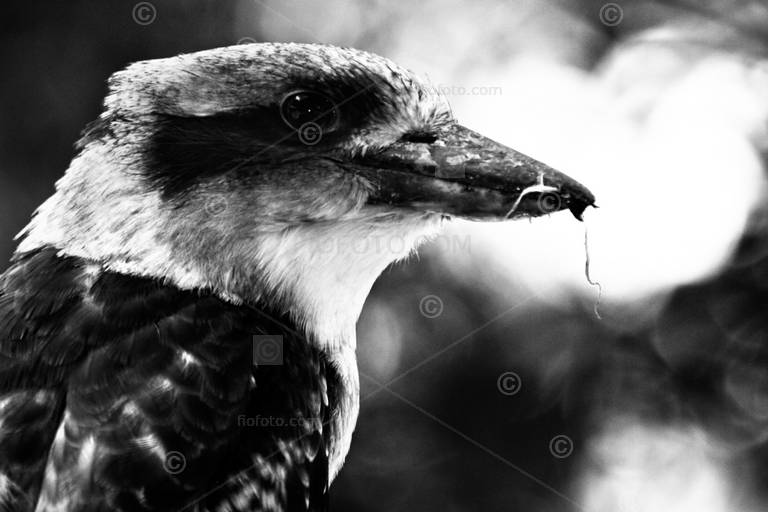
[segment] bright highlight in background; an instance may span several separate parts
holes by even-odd
[[[504,95],[481,109],[473,99],[457,98],[455,111],[463,122],[578,179],[594,192],[600,209],[587,211],[593,273],[604,285],[607,300],[632,299],[706,276],[726,259],[740,236],[750,212],[764,192],[761,164],[752,142],[764,130],[763,121],[768,115],[768,76],[765,69],[751,69],[748,63],[729,56],[713,56],[678,62],[678,68],[668,66],[676,51],[670,47],[631,45],[617,51],[596,76],[549,62],[518,61],[500,71],[490,83],[505,83]],[[489,246],[498,263],[544,298],[555,298],[564,291],[587,288],[584,276],[583,230],[565,213],[548,219],[480,227],[481,243]]]
[[[580,504],[586,512],[730,512],[751,510],[738,500],[731,477],[726,469],[727,463],[721,456],[724,451],[718,448],[704,432],[696,428],[644,425],[636,417],[630,421],[617,421],[592,443],[579,485],[581,489]]]

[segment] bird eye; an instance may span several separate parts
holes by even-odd
[[[295,91],[285,96],[280,106],[281,115],[285,123],[290,127],[300,132],[310,129],[325,132],[332,131],[337,125],[339,116],[337,107],[331,100],[322,94],[310,91]]]

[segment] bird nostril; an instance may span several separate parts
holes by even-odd
[[[420,143],[425,143],[429,144],[433,143],[438,140],[437,136],[433,134],[425,132],[410,132],[405,134],[401,138],[401,142]]]

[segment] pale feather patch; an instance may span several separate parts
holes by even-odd
[[[66,425],[70,418],[69,412],[65,410],[64,415],[55,435],[46,467],[36,509],[36,512],[64,512],[70,509],[70,504],[74,502],[75,498],[74,494],[61,493],[59,488],[62,484],[59,473],[56,468],[55,461],[60,461],[63,457],[67,442],[66,435]]]
[[[298,312],[297,319],[327,349],[332,351],[354,338],[355,324],[367,296],[375,280],[387,266],[412,254],[419,244],[437,235],[440,227],[440,215],[418,215],[389,219],[363,215],[349,220],[295,227],[278,233],[259,234],[259,266],[263,272],[266,287],[271,290],[282,290],[289,310]]]
[[[155,456],[160,463],[164,465],[168,465],[168,455],[166,449],[161,443],[159,438],[145,427],[143,427],[146,431],[143,435],[139,436],[134,439],[135,444],[143,449],[148,451]]]
[[[204,281],[203,277],[180,262],[175,261],[167,244],[162,243],[162,234],[168,230],[167,215],[163,214],[159,193],[148,190],[142,180],[122,162],[129,161],[124,153],[130,151],[121,145],[112,144],[90,146],[74,159],[66,174],[56,183],[56,192],[38,208],[31,222],[17,237],[21,239],[16,251],[21,253],[48,246],[56,247],[64,254],[98,262],[108,269],[133,275],[141,275],[167,279],[184,288],[191,288]],[[92,281],[96,276],[96,269],[90,265],[86,272]]]
[[[15,483],[11,481],[6,474],[0,472],[0,506],[4,506],[9,504],[12,497],[14,488],[18,489]]]
[[[78,469],[85,474],[90,472],[96,457],[96,438],[92,435],[87,437],[83,443],[78,456]]]
[[[345,392],[342,396],[333,417],[333,430],[336,434],[336,442],[331,445],[329,455],[329,477],[331,482],[335,479],[343,465],[350,448],[353,433],[359,413],[359,400],[360,388],[358,370],[354,348],[345,347],[330,355],[330,361],[342,380]]]
[[[183,367],[185,368],[191,365],[195,365],[200,364],[198,360],[194,355],[182,349],[179,353],[179,358],[181,362]]]

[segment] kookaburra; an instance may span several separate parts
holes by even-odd
[[[434,235],[449,216],[492,221],[569,209],[578,217],[595,200],[589,191],[567,176],[457,124],[442,94],[423,80],[386,59],[357,50],[310,44],[251,44],[135,63],[111,76],[103,113],[85,130],[69,169],[23,231],[9,268],[0,278],[0,509],[14,511],[282,511],[326,509],[328,488],[347,454],[358,411],[355,323],[373,282],[386,266],[410,254],[418,243]],[[282,356],[270,362],[254,357],[254,347],[266,339],[277,344],[269,354]]]

